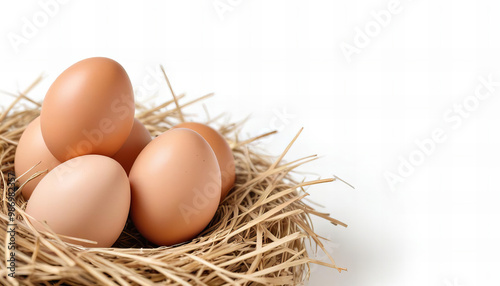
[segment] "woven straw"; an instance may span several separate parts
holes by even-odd
[[[112,248],[85,248],[78,245],[78,240],[73,244],[64,242],[53,232],[38,232],[28,223],[24,211],[26,203],[20,194],[20,189],[16,193],[16,260],[15,278],[9,277],[6,260],[9,256],[7,231],[9,222],[7,194],[8,187],[13,184],[14,156],[18,140],[27,125],[39,115],[41,104],[29,98],[26,94],[39,82],[40,77],[25,91],[19,94],[12,94],[12,104],[4,108],[0,118],[1,181],[0,226],[0,255],[6,258],[2,259],[0,281],[2,285],[175,285],[291,285],[302,284],[308,279],[310,272],[309,263],[315,263],[341,271],[346,269],[338,267],[329,253],[325,253],[329,258],[330,262],[320,262],[309,257],[305,245],[311,242],[320,251],[325,251],[321,238],[313,230],[310,215],[318,216],[336,225],[347,225],[311,208],[303,199],[308,195],[304,188],[308,186],[335,181],[337,177],[310,181],[297,180],[296,168],[318,157],[311,156],[287,162],[283,158],[297,137],[296,136],[279,157],[270,157],[256,145],[256,141],[275,132],[245,140],[239,139],[246,123],[218,123],[222,117],[209,118],[206,123],[217,128],[228,141],[234,153],[237,177],[235,186],[219,207],[211,223],[197,238],[183,244],[169,247],[158,247],[147,242],[129,221],[119,239]],[[153,108],[136,105],[136,117],[143,123],[153,136],[157,136],[182,120],[188,120],[194,117],[184,112],[185,108],[210,96],[211,94],[183,103],[185,96],[181,95]],[[33,178],[39,174],[27,174]]]

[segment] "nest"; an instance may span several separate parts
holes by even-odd
[[[246,121],[235,123],[217,123],[222,117],[208,118],[206,123],[216,127],[230,143],[235,158],[237,179],[234,187],[219,207],[209,226],[196,238],[183,244],[167,247],[158,247],[143,239],[129,219],[119,239],[112,248],[87,248],[79,246],[76,240],[74,244],[65,242],[53,232],[37,232],[28,221],[24,211],[26,204],[16,184],[14,173],[14,156],[18,140],[27,125],[40,114],[41,104],[29,98],[27,94],[42,78],[38,78],[24,93],[14,94],[13,102],[0,114],[1,183],[0,222],[0,256],[4,257],[0,278],[1,285],[154,285],[158,284],[187,285],[292,285],[301,284],[309,278],[311,262],[341,271],[323,245],[322,240],[314,231],[310,216],[318,216],[336,225],[347,226],[325,213],[318,212],[303,200],[308,194],[304,187],[334,181],[337,177],[309,181],[297,180],[294,171],[304,163],[315,160],[315,155],[288,162],[282,160],[298,135],[291,142],[278,157],[268,156],[254,142],[275,132],[244,140],[239,139]],[[210,94],[182,104],[184,94],[155,107],[147,108],[137,104],[136,117],[143,123],[153,136],[160,134],[191,115],[185,113],[184,108],[207,98]],[[15,223],[15,278],[9,276],[7,259],[9,254],[9,223]],[[322,262],[309,257],[305,247],[309,242],[329,257],[329,262]],[[10,187],[15,190],[15,212],[9,214],[9,199],[8,192]],[[15,216],[15,221],[8,221]]]

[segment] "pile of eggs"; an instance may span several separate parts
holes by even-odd
[[[217,131],[206,125],[192,122],[179,124],[153,139],[143,124],[134,118],[135,112],[133,89],[127,73],[119,63],[107,58],[97,57],[83,60],[73,65],[60,74],[50,87],[44,99],[40,115],[27,126],[20,139],[15,156],[15,171],[21,186],[22,195],[27,201],[26,212],[31,223],[39,230],[44,230],[48,227],[68,242],[90,247],[111,247],[121,234],[129,216],[140,233],[148,240],[157,245],[167,246],[185,242],[197,236],[211,221],[220,203],[232,187],[235,180],[235,168],[233,154],[227,142]],[[30,180],[34,173],[42,174]],[[70,237],[81,238],[76,241]]]

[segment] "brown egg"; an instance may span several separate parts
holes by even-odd
[[[217,158],[221,173],[222,179],[221,202],[225,197],[233,186],[235,181],[235,167],[234,158],[230,146],[221,134],[212,128],[204,124],[193,122],[187,122],[176,125],[174,128],[187,128],[195,131],[201,135],[209,144],[213,150]]]
[[[171,245],[187,241],[193,238],[198,234],[209,224],[217,209],[220,200],[221,180],[219,167],[214,153],[206,141],[197,133],[191,130],[183,128],[177,128],[166,132],[151,141],[139,155],[133,165],[129,176],[132,192],[131,216],[136,227],[145,238],[158,245]]]
[[[14,163],[16,176],[18,179],[20,185],[24,184],[30,176],[40,171],[46,170],[50,171],[60,163],[49,151],[43,139],[40,127],[40,117],[37,117],[27,126],[20,139],[16,150]],[[27,200],[29,199],[33,191],[40,181],[46,174],[45,172],[34,179],[25,184],[21,190],[23,197]],[[40,162],[40,164],[22,177],[18,177]]]
[[[130,204],[130,187],[126,173],[118,162],[108,157],[97,155],[87,155],[74,158],[63,163],[55,168],[43,178],[35,189],[26,207],[26,212],[36,220],[29,219],[38,230],[46,230],[41,222],[45,221],[55,233],[63,235],[96,241],[98,244],[83,243],[63,238],[65,241],[90,247],[110,247],[117,240],[125,225],[128,215]]]
[[[113,60],[101,57],[84,59],[71,66],[58,76],[46,94],[41,111],[41,129],[44,140],[48,148],[57,159],[62,162],[74,157],[89,154],[96,154],[112,156],[119,150],[127,138],[132,128],[134,116],[134,100],[132,86],[126,72],[120,64]]]
[[[132,130],[126,141],[117,153],[112,157],[121,164],[125,171],[129,174],[131,168],[135,160],[144,147],[151,141],[151,136],[148,130],[144,126],[138,119],[134,119],[134,122]]]

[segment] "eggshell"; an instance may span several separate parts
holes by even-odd
[[[213,150],[218,160],[222,178],[221,201],[225,198],[228,193],[233,186],[235,181],[235,163],[231,148],[223,136],[219,132],[204,124],[193,122],[186,122],[177,125],[173,128],[188,128],[200,134],[209,144]]]
[[[118,151],[126,140],[132,128],[134,116],[134,102],[132,85],[126,72],[120,64],[108,58],[97,57],[83,60],[71,66],[59,75],[48,90],[41,109],[41,129],[44,140],[48,148],[57,159],[62,162],[74,157],[89,154],[96,154],[112,156]]]
[[[144,126],[138,119],[134,119],[133,127],[127,139],[123,145],[117,153],[112,157],[121,164],[125,171],[129,174],[131,168],[135,160],[139,154],[148,143],[152,140],[149,132]]]
[[[98,245],[87,243],[83,243],[68,239],[62,239],[69,242],[90,247],[110,247],[117,240],[125,225],[128,215],[130,204],[130,187],[126,173],[118,162],[108,157],[97,155],[86,155],[66,161],[55,168],[43,178],[33,192],[26,208],[26,213],[35,218],[30,220],[38,230],[44,230],[45,226],[41,222],[46,221],[53,231],[58,234],[96,241]]]
[[[49,151],[43,139],[40,127],[40,117],[37,117],[27,126],[20,139],[16,150],[14,162],[15,168],[15,173],[20,185],[24,184],[29,178],[29,177],[37,172],[46,170],[50,171],[60,163]],[[29,199],[34,189],[46,174],[45,172],[34,179],[25,184],[21,190],[23,197],[27,200]],[[40,162],[40,164],[20,178],[19,177]]]
[[[145,238],[158,245],[171,245],[187,241],[193,238],[207,226],[216,212],[220,200],[221,176],[216,157],[208,143],[197,133],[191,130],[182,128],[176,128],[163,133],[146,146],[137,158],[133,165],[129,176],[132,192],[131,216],[136,227]]]

